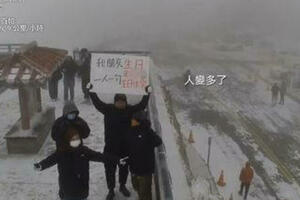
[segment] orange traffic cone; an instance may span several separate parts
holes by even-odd
[[[224,187],[226,184],[224,180],[224,173],[222,169],[221,174],[218,180],[217,185],[222,186],[220,187]]]
[[[191,143],[195,143],[193,136],[193,134],[191,130],[189,135],[188,142]]]

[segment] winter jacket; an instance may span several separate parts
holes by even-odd
[[[62,66],[62,70],[64,74],[64,83],[73,84],[75,80],[75,75],[79,67],[78,66],[72,58],[66,60],[65,61]]]
[[[125,109],[120,109],[116,108],[114,104],[107,104],[101,101],[98,97],[96,93],[90,92],[90,97],[96,109],[104,115],[105,135],[105,152],[111,152],[119,154],[122,150],[120,149],[122,141],[123,141],[126,134],[130,127],[132,115],[136,112],[140,111],[145,109],[148,103],[149,95],[143,96],[141,102],[136,105],[127,105]]]
[[[277,85],[273,85],[271,89],[272,90],[272,94],[273,96],[277,96],[279,92],[280,89]]]
[[[85,146],[81,146],[70,151],[62,152],[57,151],[46,158],[39,163],[42,170],[46,169],[53,166],[57,163],[58,173],[59,175],[60,197],[67,198],[74,198],[83,199],[88,197],[89,191],[89,161],[104,162],[112,162],[116,164],[119,162],[119,158],[114,156],[109,155],[94,151]]]
[[[126,143],[128,150],[129,161],[129,165],[131,173],[140,176],[148,175],[154,173],[155,156],[154,155],[154,148],[162,144],[161,138],[151,129],[150,125],[147,121],[143,121],[139,126],[131,127],[126,137]]]
[[[89,54],[85,57],[80,58],[83,60],[82,64],[80,66],[80,72],[79,70],[81,78],[86,80],[90,80],[90,71],[91,65],[90,67],[91,63],[91,55]]]
[[[62,78],[62,74],[60,70],[56,70],[55,73],[54,71],[50,79],[52,81],[58,81]]]
[[[52,127],[51,135],[52,139],[58,143],[58,144],[63,143],[63,139],[66,132],[70,127],[72,127],[78,130],[80,137],[84,139],[88,137],[90,133],[90,129],[88,125],[83,119],[78,116],[77,117],[76,119],[72,120],[72,121],[67,119],[67,114],[73,112],[77,112],[78,115],[79,113],[79,112],[75,104],[70,102],[64,106],[63,111],[63,115],[57,119],[55,121]]]
[[[284,80],[281,84],[280,88],[280,92],[281,94],[285,94],[287,91],[287,84]]]
[[[247,166],[243,168],[240,173],[240,180],[242,183],[249,184],[251,183],[254,175],[253,169],[249,166]]]

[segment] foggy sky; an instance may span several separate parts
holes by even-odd
[[[95,48],[108,41],[113,41],[117,43],[123,43],[126,49],[126,41],[134,46],[147,49],[149,44],[166,39],[174,41],[187,38],[191,33],[200,37],[209,37],[214,40],[226,33],[248,33],[256,35],[260,38],[269,40],[276,44],[276,48],[287,49],[300,49],[300,11],[300,0],[294,0],[84,0],[24,0],[24,3],[16,4],[7,4],[0,8],[0,16],[7,16],[16,17],[18,23],[40,23],[45,25],[45,33],[0,33],[0,43],[22,43],[37,40],[39,44],[61,48],[70,49],[81,47]]]

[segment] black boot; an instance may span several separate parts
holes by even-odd
[[[130,197],[130,193],[128,189],[127,189],[125,185],[121,185],[119,191],[126,197]]]
[[[109,192],[106,197],[106,200],[113,200],[115,195],[114,190],[109,190]]]

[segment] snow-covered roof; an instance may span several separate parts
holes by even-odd
[[[25,84],[36,81],[40,83],[44,83],[47,77],[50,77],[55,70],[62,64],[68,52],[66,50],[44,47],[39,47],[36,42],[32,42],[32,43],[22,46],[17,52],[12,55],[8,55],[0,59],[0,80],[5,80],[8,84],[12,85],[20,83]]]

